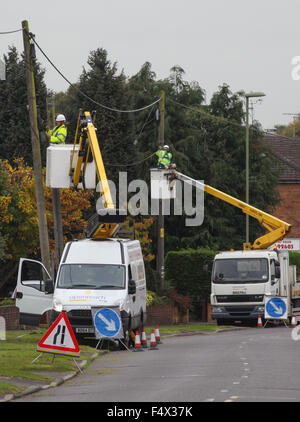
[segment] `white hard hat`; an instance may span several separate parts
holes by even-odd
[[[58,116],[57,114],[56,120],[57,122],[66,121],[66,119],[64,115],[63,114],[59,114]]]
[[[164,145],[163,148],[164,149],[169,149],[169,146],[168,145]]]

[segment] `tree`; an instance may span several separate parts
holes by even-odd
[[[19,257],[31,257],[40,260],[38,221],[37,215],[35,193],[34,177],[32,168],[26,165],[23,159],[15,159],[13,166],[9,164],[7,160],[0,160],[0,254],[1,265],[0,270],[0,290],[13,281],[12,277],[16,271],[18,266]],[[76,238],[80,238],[87,223],[83,215],[84,211],[90,207],[90,199],[92,192],[77,191],[70,189],[61,189],[61,202],[64,237],[65,242]],[[53,219],[51,195],[51,188],[45,188],[47,216],[47,220],[50,234],[49,238],[52,250],[54,250]]]
[[[299,137],[300,135],[300,115],[296,116],[295,114],[294,119],[294,121],[286,125],[276,125],[275,127],[277,135],[278,134],[282,136],[292,137],[295,136]]]
[[[152,251],[152,240],[149,236],[149,231],[154,221],[154,217],[144,217],[140,216],[136,218],[137,217],[128,216],[122,227],[123,230],[132,230],[134,233],[136,239],[140,241],[143,255],[144,261],[151,262],[155,257]]]
[[[90,53],[87,62],[89,69],[84,68],[78,82],[68,89],[66,98],[60,95],[60,111],[63,111],[70,123],[69,129],[68,142],[73,142],[78,117],[79,109],[86,111],[96,110],[96,119],[97,135],[106,166],[108,177],[112,180],[118,180],[118,164],[125,164],[135,161],[136,155],[133,139],[130,135],[132,131],[131,113],[125,113],[113,111],[99,105],[99,103],[111,109],[126,110],[130,110],[132,107],[127,94],[126,78],[123,71],[117,75],[117,63],[112,63],[108,58],[107,50],[100,48]],[[129,175],[129,179],[132,174],[132,169],[128,169]]]
[[[16,158],[22,157],[28,165],[32,165],[32,153],[29,116],[27,108],[27,92],[25,74],[24,58],[20,57],[15,47],[10,47],[7,55],[3,55],[6,67],[6,81],[0,81],[0,100],[1,104],[0,115],[0,132],[1,158],[8,159],[11,163]],[[46,102],[47,91],[44,79],[44,71],[38,62],[34,58],[34,72],[38,113],[40,128],[42,130],[47,117]],[[42,145],[42,153],[43,161],[45,164],[45,155],[46,145]]]
[[[152,71],[150,62],[146,62],[137,74],[131,77],[128,84],[131,97],[135,108],[144,106],[153,102],[153,100],[159,98],[162,90],[166,93],[165,137],[165,143],[169,145],[175,161],[180,166],[184,167],[188,160],[177,148],[178,144],[190,134],[189,122],[186,118],[186,114],[180,112],[177,103],[181,103],[187,107],[199,107],[203,102],[206,94],[196,81],[189,83],[183,79],[185,71],[179,66],[173,66],[170,71],[170,76],[162,80],[156,80],[156,74]],[[141,159],[148,156],[157,150],[158,144],[158,129],[159,123],[158,108],[158,104],[133,116],[136,129],[136,145]],[[148,180],[149,169],[156,164],[156,157],[151,160],[145,161],[138,171],[138,176]]]
[[[232,93],[225,83],[213,96],[208,107],[197,111],[183,111],[193,128],[191,134],[178,145],[179,150],[189,159],[186,166],[187,174],[197,179],[202,179],[205,183],[237,198],[245,201],[245,135],[242,93]],[[181,230],[179,247],[206,247],[218,249],[241,248],[245,237],[245,218],[243,213],[238,209],[215,198],[205,195],[205,216],[204,223],[201,227],[193,228],[183,228],[178,225],[176,230]],[[271,211],[278,201],[276,192],[277,178],[275,159],[268,153],[266,161],[261,158],[266,155],[266,149],[260,141],[262,134],[258,125],[252,125],[250,132],[250,203],[266,211]],[[253,241],[262,229],[251,219],[250,231]]]

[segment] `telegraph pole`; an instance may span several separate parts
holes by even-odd
[[[59,264],[62,254],[64,246],[63,232],[62,217],[61,213],[60,188],[51,188],[52,197],[53,219],[54,229],[55,251],[55,267],[57,271]],[[47,102],[47,112],[47,116],[50,121],[49,114],[51,114],[52,125],[55,126],[55,98],[53,94],[51,98],[51,103]],[[51,113],[49,113],[49,108],[51,105]],[[54,274],[51,275],[54,277]]]
[[[159,198],[159,211],[157,227],[157,237],[158,241],[157,246],[157,271],[159,282],[159,289],[161,290],[164,286],[164,271],[165,273],[164,264],[164,227],[163,204],[163,200]],[[164,130],[165,108],[165,92],[161,90],[160,111],[160,119],[158,139],[158,145],[162,147],[164,144]]]
[[[55,258],[56,267],[57,271],[59,264],[62,254],[64,246],[63,231],[61,211],[60,190],[59,188],[52,188],[52,198],[53,216],[54,230],[55,250],[56,260]]]
[[[32,64],[30,42],[28,21],[22,21],[23,35],[24,49],[26,72],[27,95],[28,101],[31,135],[32,148],[33,158],[33,165],[35,181],[35,187],[37,206],[39,233],[42,262],[49,272],[51,271],[48,233],[46,217],[46,210],[44,193],[40,147],[39,133],[37,119],[37,112],[35,88],[33,68],[33,62]]]

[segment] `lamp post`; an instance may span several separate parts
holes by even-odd
[[[246,140],[245,144],[246,154],[246,166],[245,164],[246,170],[246,199],[245,201],[248,205],[249,201],[249,98],[256,97],[261,97],[265,96],[265,94],[261,92],[251,92],[245,94],[246,102]],[[246,243],[249,243],[249,216],[250,215],[246,214]]]

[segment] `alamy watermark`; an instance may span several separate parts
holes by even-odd
[[[155,216],[159,215],[159,201],[161,198],[162,204],[162,215],[166,216],[171,215],[185,215],[185,226],[201,226],[204,220],[204,185],[203,181],[197,181],[197,189],[192,182],[182,182],[178,180],[173,181],[170,189],[165,181],[157,181],[155,185],[155,195],[150,194],[147,182],[143,180],[134,180],[128,183],[127,172],[119,172],[119,183],[118,190],[115,183],[109,179],[108,183],[110,192],[114,205],[119,204],[115,209],[110,209],[106,208],[101,197],[103,193],[102,185],[100,183],[100,197],[97,202],[96,207],[98,214],[103,216],[108,214],[116,216],[117,208],[120,215],[130,215],[135,216],[140,215],[145,216],[150,215]],[[176,191],[176,196],[172,193]],[[169,188],[169,194],[166,192]]]
[[[300,56],[294,56],[291,61],[291,65],[293,66],[291,73],[291,75],[292,79],[296,81],[300,79]]]
[[[299,341],[300,339],[300,325],[298,325],[292,329],[291,336],[294,341]]]
[[[6,67],[4,62],[0,59],[0,80],[6,80]]]
[[[0,316],[0,341],[2,340],[6,340],[6,323],[5,318]]]

